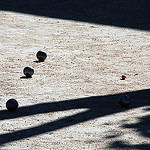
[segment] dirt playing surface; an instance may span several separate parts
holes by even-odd
[[[150,32],[148,31],[125,28],[82,22],[65,20],[6,11],[0,11],[0,71],[0,149],[59,149],[59,150],[70,149],[148,149],[150,146],[150,78]],[[121,108],[118,103],[119,98],[122,93],[128,94],[131,98],[132,102],[128,109]],[[6,101],[11,98],[15,98],[19,104],[19,108],[15,113],[11,113],[6,110]],[[32,78],[29,79],[23,78],[23,68],[26,66],[32,66],[35,72]],[[45,62],[37,62],[36,53],[40,50],[45,51],[48,55]],[[126,75],[126,80],[120,80],[122,75]]]

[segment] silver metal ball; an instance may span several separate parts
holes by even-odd
[[[27,76],[25,77],[32,77],[32,76],[34,73],[34,69],[31,67],[27,66],[23,69],[23,73]]]
[[[46,52],[40,51],[38,51],[36,55],[38,60],[42,62],[43,61],[45,60],[47,56]]]
[[[121,106],[122,107],[128,107],[130,105],[131,101],[129,96],[125,94],[124,94],[120,96],[119,103]]]

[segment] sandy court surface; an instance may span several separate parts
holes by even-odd
[[[68,149],[148,149],[150,146],[150,86],[150,32],[146,31],[115,27],[82,22],[63,20],[4,11],[0,11],[0,79],[0,149],[57,149],[61,150]],[[121,108],[118,103],[119,98],[122,93],[126,93],[131,97],[132,101],[130,107],[126,109]],[[15,98],[19,104],[19,108],[14,114],[7,111],[5,106],[6,101],[11,98]],[[35,70],[33,77],[29,79],[20,78],[23,76],[23,68],[26,66],[32,66]],[[40,50],[46,51],[48,56],[45,62],[40,63],[36,62],[36,52]],[[121,75],[127,75],[127,80],[120,80]]]

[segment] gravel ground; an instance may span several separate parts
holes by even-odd
[[[61,150],[68,149],[129,149],[144,149],[148,150],[150,146],[150,67],[150,31],[142,30],[83,22],[46,17],[6,11],[0,11],[0,71],[0,128],[0,149],[28,149],[32,150],[39,149],[57,149]],[[15,98],[19,104],[19,109],[13,113],[6,111],[6,101],[11,98]],[[119,98],[123,93],[128,94],[132,100],[131,105],[127,108],[121,108],[118,102]],[[35,71],[33,77],[28,79],[24,78],[23,69],[26,66],[32,66]],[[45,62],[38,62],[36,56],[37,51],[44,50],[48,55]],[[126,75],[126,80],[120,80],[122,75]]]

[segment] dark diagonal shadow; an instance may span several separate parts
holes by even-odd
[[[86,22],[94,23],[104,25],[123,27],[136,29],[143,30],[150,30],[150,1],[148,0],[81,0],[47,0],[11,0],[1,0],[0,3],[0,10],[18,12],[22,13],[48,17],[52,18],[56,18],[70,20]]]
[[[127,94],[131,97],[132,101],[132,103],[130,107],[125,109],[121,108],[118,103],[119,98],[121,94],[112,95],[100,96],[90,97],[72,100],[68,100],[59,102],[45,103],[37,104],[32,106],[22,107],[15,113],[11,113],[5,110],[0,111],[0,120],[11,119],[21,117],[47,113],[51,112],[55,112],[69,110],[74,109],[87,108],[87,110],[83,112],[67,117],[51,122],[34,127],[21,130],[14,132],[3,134],[0,135],[0,145],[10,142],[34,136],[57,130],[87,121],[93,119],[121,112],[127,109],[137,108],[140,107],[145,106],[149,106],[150,104],[149,97],[150,99],[150,90],[149,89],[145,90],[144,90],[126,93]]]

